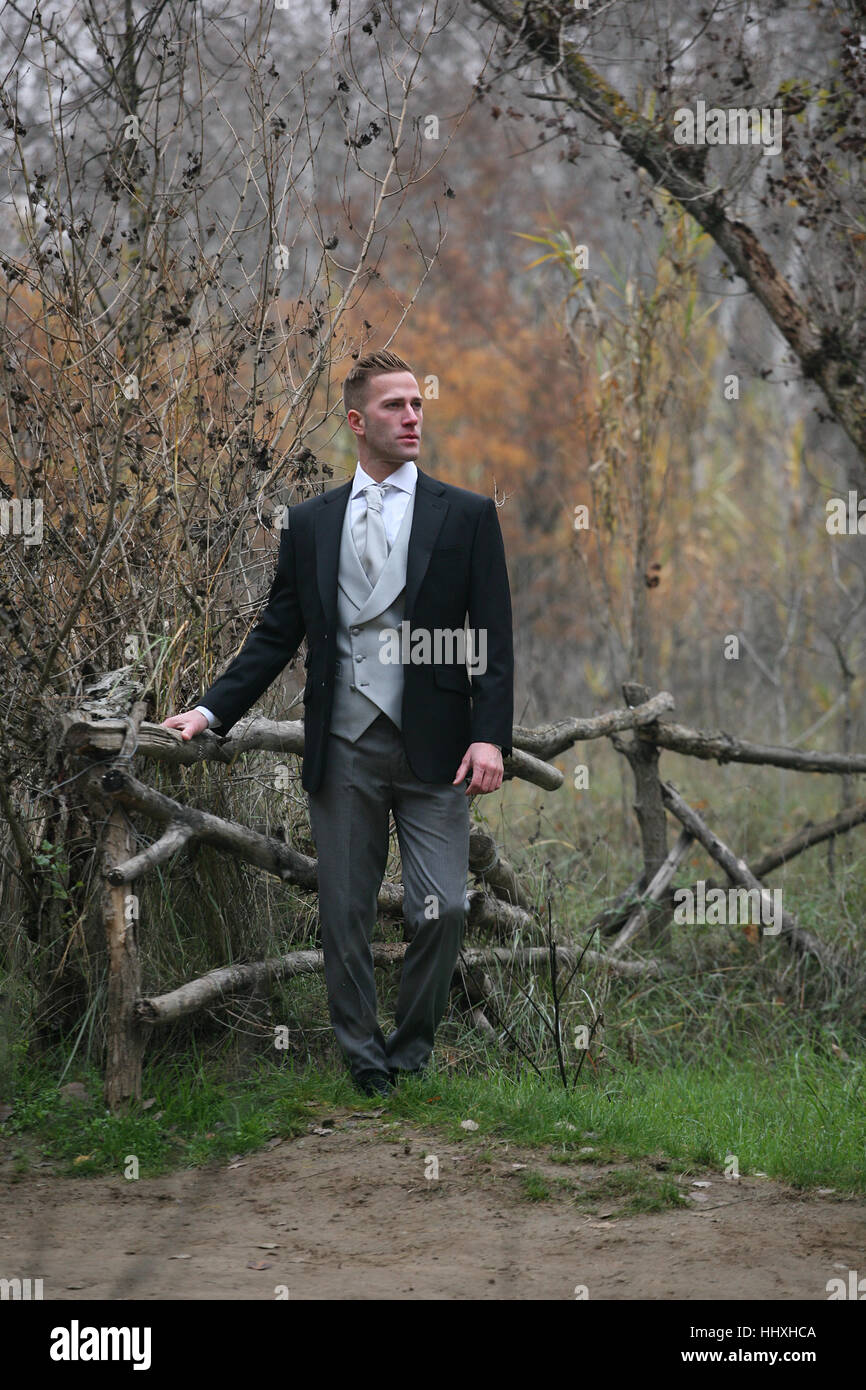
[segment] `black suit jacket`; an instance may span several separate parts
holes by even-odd
[[[486,672],[470,679],[464,664],[404,665],[402,736],[408,763],[420,781],[434,783],[452,782],[469,744],[478,741],[500,744],[504,756],[510,755],[513,718],[513,647],[511,602],[504,548],[495,505],[491,499],[439,481],[418,469],[413,517],[408,546],[404,618],[411,629],[462,629],[468,612],[470,628],[487,631]],[[343,523],[352,488],[352,481],[290,508],[281,538],[276,574],[265,612],[228,668],[198,701],[216,715],[224,735],[257,700],[290,661],[306,635],[305,742],[302,783],[310,793],[319,789],[323,775],[335,682],[338,564]]]

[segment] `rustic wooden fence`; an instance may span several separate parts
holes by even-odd
[[[67,756],[82,761],[81,777],[95,821],[105,828],[99,842],[104,891],[102,908],[109,960],[105,1102],[113,1112],[140,1098],[142,1059],[151,1030],[233,996],[300,974],[323,971],[322,951],[296,951],[277,958],[220,968],[158,997],[142,997],[135,882],[196,840],[239,857],[313,894],[317,888],[317,862],[280,839],[184,804],[148,786],[133,773],[134,760],[149,759],[178,766],[207,761],[229,764],[252,751],[303,755],[303,723],[252,717],[239,722],[225,739],[208,731],[185,743],[177,732],[144,721],[145,704],[135,703],[128,714],[113,708],[109,697],[59,716],[58,738]],[[672,695],[627,683],[624,708],[589,718],[569,718],[537,728],[513,728],[513,754],[505,762],[505,778],[520,778],[552,792],[562,786],[563,773],[549,762],[579,743],[606,736],[631,765],[643,855],[641,871],[617,901],[593,918],[588,931],[608,941],[603,949],[556,947],[556,959],[566,966],[584,960],[619,976],[660,975],[673,967],[663,960],[629,953],[641,933],[650,944],[661,942],[673,911],[670,884],[689,847],[697,840],[720,867],[727,883],[763,894],[765,876],[809,847],[834,838],[866,821],[866,801],[860,801],[820,825],[811,824],[750,865],[733,853],[659,773],[660,751],[667,749],[719,763],[739,762],[844,776],[866,772],[866,755],[848,756],[751,743],[722,732],[696,731],[665,719],[675,707]],[[467,930],[512,943],[537,925],[528,891],[491,835],[475,825],[471,829],[469,867],[477,885],[468,892]],[[464,948],[458,973],[477,1027],[490,1036],[495,1033],[483,1009],[492,984],[472,971],[497,961],[528,969],[550,963],[548,946],[492,946]],[[813,959],[822,970],[845,973],[848,967],[834,949],[784,911],[778,940],[797,960]],[[135,811],[164,827],[160,836],[144,850],[135,854],[130,814]],[[403,887],[387,880],[379,890],[379,912],[385,919],[402,917]],[[375,943],[373,950],[377,965],[401,959],[404,943]],[[668,812],[681,824],[678,840],[668,848]]]

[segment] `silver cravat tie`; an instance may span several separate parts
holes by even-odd
[[[386,484],[368,484],[362,492],[366,505],[353,524],[352,531],[358,555],[372,586],[375,587],[388,556],[390,550],[385,529],[382,508]]]

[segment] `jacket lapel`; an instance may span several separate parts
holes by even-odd
[[[416,482],[415,506],[408,545],[404,615],[405,620],[411,620],[417,595],[426,573],[432,551],[447,514],[450,505],[444,495],[445,490],[441,483],[425,474],[419,467]]]
[[[315,516],[315,550],[318,588],[328,628],[332,629],[336,625],[337,583],[342,526],[346,508],[351,494],[352,479],[343,485],[323,494],[322,503]]]

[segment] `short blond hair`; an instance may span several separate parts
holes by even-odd
[[[383,350],[361,357],[347,375],[343,383],[342,392],[345,411],[353,410],[362,411],[366,402],[368,382],[374,377],[383,374],[399,372],[412,372],[411,366],[395,353],[389,350]]]

